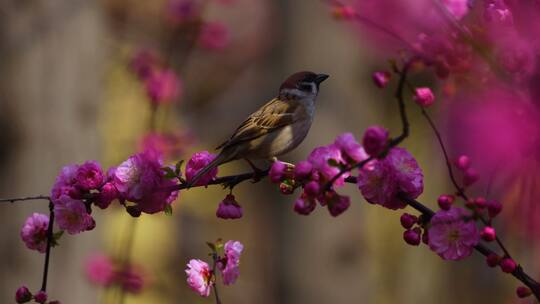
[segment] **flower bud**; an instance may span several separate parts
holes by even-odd
[[[45,303],[47,300],[47,293],[45,291],[39,290],[34,296],[34,298],[35,302],[40,303]]]
[[[460,155],[455,162],[455,166],[459,169],[463,171],[467,170],[470,166],[470,159],[469,157],[465,155]]]
[[[376,86],[380,88],[385,88],[389,82],[391,77],[391,74],[387,71],[376,71],[378,72],[374,72],[372,75],[373,80]]]
[[[22,286],[17,289],[15,297],[17,303],[24,303],[28,302],[32,299],[32,295],[28,288],[26,286]]]
[[[403,213],[400,218],[400,221],[403,228],[408,229],[412,228],[412,226],[418,222],[418,217],[407,213]]]
[[[502,210],[502,205],[500,202],[493,200],[487,202],[487,205],[489,216],[492,218],[496,217]]]
[[[311,197],[315,197],[319,195],[320,189],[319,183],[314,181],[309,181],[304,187],[304,192],[307,196]]]
[[[418,246],[420,243],[421,239],[420,232],[421,232],[420,228],[417,227],[417,228],[411,230],[407,230],[403,233],[403,237],[406,243],[413,246]]]
[[[448,211],[452,205],[454,201],[454,196],[450,195],[440,195],[437,201],[439,206],[442,210]]]
[[[313,167],[311,163],[307,161],[304,160],[297,163],[294,169],[294,177],[296,180],[300,180],[308,178],[311,174]]]
[[[499,264],[501,268],[502,271],[506,273],[511,273],[516,269],[517,265],[511,258],[505,258],[501,260]]]
[[[484,197],[478,197],[474,199],[474,203],[477,208],[484,209],[486,206],[487,205],[486,200]]]
[[[277,183],[281,182],[284,176],[287,169],[287,164],[283,162],[279,161],[275,161],[272,165],[272,166],[269,172],[270,179],[273,183]]]
[[[477,171],[471,168],[470,168],[466,170],[464,175],[463,178],[463,182],[465,186],[469,186],[475,183],[479,178]]]
[[[435,100],[434,94],[433,93],[430,88],[424,87],[420,87],[422,88],[416,88],[415,91],[414,99],[416,103],[420,105],[420,106],[427,107],[433,104]]]
[[[280,183],[279,187],[282,194],[289,195],[293,193],[295,188],[294,187],[293,185],[286,181],[281,183]]]
[[[525,298],[531,295],[532,293],[532,291],[528,288],[524,286],[518,286],[516,290],[516,295],[520,298]]]
[[[235,201],[235,197],[231,194],[228,194],[225,199],[219,203],[218,208],[216,211],[216,215],[218,218],[227,219],[236,219],[241,218],[243,214],[243,210],[241,206]]]
[[[302,215],[308,215],[315,209],[316,205],[314,200],[308,198],[303,195],[302,196],[298,198],[295,202],[294,207],[294,211]]]
[[[488,242],[494,241],[496,238],[496,232],[494,228],[492,227],[487,226],[483,228],[480,234],[480,235],[482,238],[484,240]]]
[[[496,254],[494,253],[490,253],[486,258],[486,262],[489,267],[495,267],[498,265],[501,258]]]
[[[389,135],[388,131],[384,128],[379,126],[372,126],[367,128],[364,134],[362,143],[365,150],[367,154],[374,157],[378,155],[383,151],[387,144]]]

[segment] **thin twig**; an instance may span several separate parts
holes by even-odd
[[[213,260],[212,273],[214,280],[213,285],[214,289],[215,301],[216,299],[216,304],[222,304],[222,303],[219,296],[217,285],[217,279],[216,270],[218,255],[217,257],[217,252],[214,251],[212,254]]]
[[[53,240],[53,234],[54,216],[55,218],[54,210],[54,206],[51,200],[49,200],[49,222],[47,232],[47,244],[45,256],[43,273],[42,284],[41,290],[45,292],[47,287],[48,273],[49,266],[50,252],[52,246]]]
[[[35,196],[24,197],[14,198],[10,198],[0,199],[0,202],[4,202],[13,203],[21,201],[38,200],[45,200],[49,201],[50,199],[50,197],[48,196],[42,195],[39,195]]]

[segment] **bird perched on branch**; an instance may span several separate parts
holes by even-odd
[[[187,187],[193,186],[204,175],[217,166],[238,159],[246,159],[256,171],[251,161],[257,159],[270,159],[288,152],[297,147],[305,138],[311,126],[315,109],[315,101],[319,91],[319,85],[330,76],[323,74],[317,74],[312,72],[304,71],[295,73],[286,79],[280,87],[278,95],[249,116],[234,132],[231,137],[216,148],[221,150],[218,156],[211,162],[197,173],[188,183]]]

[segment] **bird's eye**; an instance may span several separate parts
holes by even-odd
[[[299,90],[304,91],[311,92],[313,88],[312,84],[307,82],[300,82],[297,87],[298,87]]]

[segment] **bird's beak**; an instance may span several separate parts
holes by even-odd
[[[318,74],[315,79],[315,82],[318,86],[321,83],[329,77],[329,75],[325,74]]]

